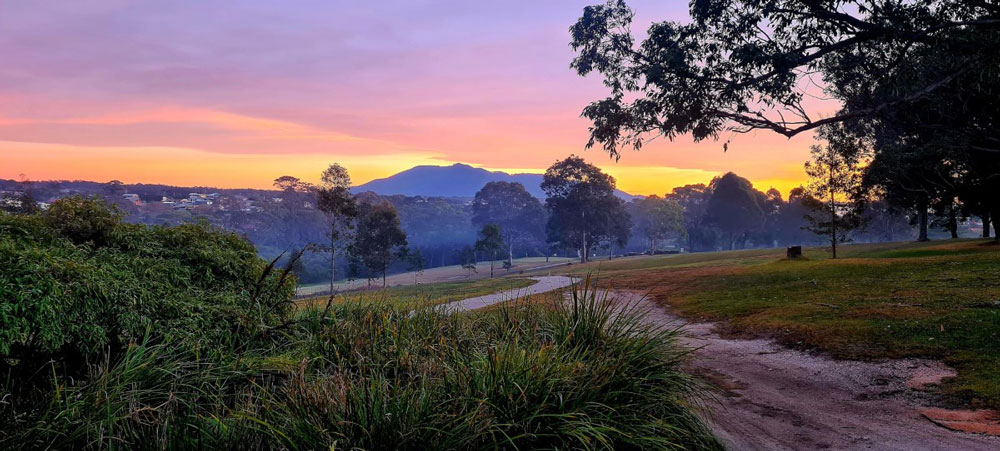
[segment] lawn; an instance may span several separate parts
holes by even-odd
[[[396,306],[409,308],[447,303],[512,289],[524,288],[537,282],[526,278],[495,278],[470,281],[448,282],[429,284],[399,286],[347,292],[337,296],[334,302],[339,303],[347,301],[370,302],[386,302]],[[323,296],[315,298],[307,299],[299,302],[299,307],[317,306],[321,307],[326,304],[328,297]]]
[[[722,322],[721,331],[738,335],[773,337],[788,345],[821,350],[837,358],[858,359],[917,357],[940,359],[957,369],[958,377],[943,384],[943,392],[971,405],[1000,408],[1000,247],[983,240],[955,240],[942,242],[862,245],[843,246],[842,258],[831,260],[821,248],[806,249],[805,259],[791,261],[784,258],[783,250],[755,250],[630,259],[600,263],[602,283],[615,287],[645,290],[657,301],[668,304],[677,312],[687,317]],[[575,273],[589,269],[593,264],[572,269]]]

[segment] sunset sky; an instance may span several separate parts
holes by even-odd
[[[228,187],[268,187],[275,177],[288,174],[314,182],[325,165],[336,161],[348,167],[357,184],[421,164],[445,165],[457,162],[508,172],[541,172],[553,162],[575,152],[615,176],[621,189],[634,194],[662,194],[674,186],[707,181],[728,170],[750,178],[760,190],[774,186],[784,191],[803,182],[802,164],[807,158],[811,135],[788,139],[766,132],[736,137],[725,154],[720,142],[657,141],[638,152],[627,152],[617,164],[599,149],[585,150],[588,122],[578,116],[585,104],[607,95],[598,77],[581,78],[568,67],[573,56],[567,31],[590,1],[508,1],[504,2],[430,1],[223,1],[155,2],[120,0],[54,1],[0,1],[0,178],[109,180]],[[687,20],[687,1],[632,1],[638,31],[659,20]]]

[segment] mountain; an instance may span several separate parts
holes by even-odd
[[[499,171],[492,171],[463,164],[457,163],[450,166],[433,166],[429,165],[417,166],[386,178],[377,179],[353,188],[354,193],[370,191],[383,195],[401,194],[408,196],[443,197],[473,197],[487,182],[496,181],[517,182],[522,184],[529,193],[543,200],[545,196],[540,187],[543,178],[542,174],[525,173],[511,174]],[[626,201],[636,197],[616,189],[616,195]]]

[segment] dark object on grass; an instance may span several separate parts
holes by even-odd
[[[788,246],[786,253],[787,258],[791,259],[798,258],[802,257],[802,246]]]

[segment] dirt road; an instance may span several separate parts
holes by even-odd
[[[647,321],[664,325],[683,325],[686,331],[685,344],[696,349],[690,364],[691,370],[704,376],[723,389],[717,402],[710,402],[704,415],[716,434],[733,450],[863,449],[872,450],[975,450],[1000,449],[1000,438],[955,432],[936,425],[922,416],[919,410],[928,405],[931,396],[920,387],[953,373],[939,362],[910,359],[876,363],[835,360],[786,348],[769,340],[741,340],[722,338],[713,332],[712,323],[687,324],[661,307],[633,293],[617,292],[616,297],[621,301],[642,302],[648,311]]]

